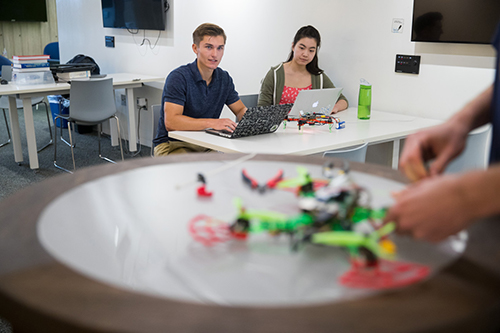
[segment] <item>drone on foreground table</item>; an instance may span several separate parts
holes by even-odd
[[[385,209],[372,209],[369,205],[370,198],[368,192],[354,183],[348,173],[347,168],[334,170],[333,165],[329,164],[324,167],[323,173],[327,179],[312,179],[305,168],[298,168],[298,177],[286,180],[282,179],[283,174],[281,170],[263,186],[259,186],[257,182],[243,168],[242,175],[244,182],[261,193],[266,190],[278,188],[296,191],[298,199],[297,203],[300,213],[293,215],[288,215],[280,212],[246,209],[239,197],[234,200],[238,213],[232,224],[228,225],[227,232],[221,239],[216,237],[214,230],[207,232],[209,225],[215,226],[213,220],[205,225],[204,235],[194,232],[201,221],[199,217],[192,220],[192,233],[196,240],[208,245],[232,238],[246,239],[250,233],[267,232],[273,235],[286,234],[290,237],[292,250],[297,251],[303,243],[318,244],[347,247],[353,259],[359,260],[363,259],[367,265],[374,266],[379,257],[389,258],[394,254],[395,246],[385,236],[391,232],[395,227],[391,224],[382,227],[381,219],[385,216]]]
[[[242,177],[244,182],[261,193],[275,189],[293,190],[297,194],[299,213],[292,215],[279,212],[245,208],[240,198],[233,199],[237,212],[233,222],[229,223],[204,215],[195,216],[189,223],[189,230],[193,238],[206,246],[210,246],[233,239],[247,240],[251,234],[266,232],[273,236],[288,235],[292,251],[297,251],[306,244],[341,247],[348,251],[352,269],[340,278],[342,284],[355,287],[386,288],[412,283],[426,277],[429,271],[427,267],[413,264],[391,262],[395,258],[396,246],[387,236],[396,229],[393,223],[383,225],[382,220],[386,212],[386,208],[374,209],[370,206],[371,197],[368,191],[354,182],[348,172],[348,163],[344,162],[343,168],[334,168],[332,163],[327,163],[323,168],[323,179],[313,179],[305,168],[298,167],[298,177],[284,180],[282,170],[264,185],[260,185],[243,168]],[[381,262],[385,268],[381,269]]]

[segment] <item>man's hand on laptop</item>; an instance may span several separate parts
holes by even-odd
[[[236,127],[236,123],[230,119],[226,118],[223,118],[219,119],[212,119],[210,123],[210,127],[217,130],[226,130],[232,132],[233,132]]]

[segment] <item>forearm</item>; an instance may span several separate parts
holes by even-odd
[[[465,174],[463,176],[459,181],[458,187],[461,195],[464,199],[463,202],[469,212],[463,212],[466,214],[470,214],[470,219],[478,219],[500,214],[500,197],[499,193],[500,187],[500,164],[497,164],[484,171],[476,171]]]
[[[487,123],[490,121],[490,116],[491,104],[493,96],[493,85],[492,85],[471,101],[464,106],[459,112],[450,119],[450,121],[458,125],[456,126],[462,126],[467,133],[474,129]]]
[[[247,110],[247,108],[240,99],[238,101],[227,106],[229,107],[229,108],[233,113],[236,117],[237,121],[240,121],[244,114]]]
[[[247,108],[245,107],[242,108],[234,112],[235,115],[238,122],[239,122],[247,110]]]
[[[203,130],[207,128],[214,127],[212,125],[215,119],[207,118],[194,118],[182,115],[171,115],[166,117],[165,122],[166,129],[169,131],[192,131]]]

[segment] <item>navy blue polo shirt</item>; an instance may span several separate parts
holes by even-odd
[[[493,98],[491,106],[492,137],[491,147],[490,154],[490,164],[496,162],[500,162],[500,52],[500,24],[498,24],[496,32],[492,42],[493,46],[496,48],[497,52],[496,69]]]
[[[161,143],[173,140],[168,137],[168,132],[165,127],[164,122],[164,103],[168,102],[184,106],[183,115],[195,118],[211,118],[216,119],[220,117],[224,105],[231,105],[239,100],[239,96],[235,89],[233,81],[228,72],[220,68],[216,68],[213,73],[212,80],[208,86],[202,78],[197,66],[197,59],[189,64],[181,66],[171,72],[166,79],[162,95],[161,114],[159,121],[157,136],[153,141],[155,146]]]

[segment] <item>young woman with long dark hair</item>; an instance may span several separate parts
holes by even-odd
[[[309,25],[301,28],[297,31],[292,44],[292,49],[287,61],[271,68],[262,82],[261,90],[259,97],[258,105],[270,105],[294,103],[299,91],[310,89],[335,88],[331,80],[318,65],[318,52],[321,42],[321,38],[318,30]],[[336,113],[345,109],[348,107],[348,101],[342,94],[330,113]]]

